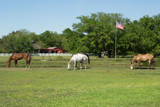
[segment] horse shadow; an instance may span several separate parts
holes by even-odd
[[[67,69],[70,71],[75,70],[79,70],[77,71],[82,70],[87,70],[92,68],[88,67],[87,69],[83,68],[79,68],[73,69],[75,68],[71,69]]]
[[[140,69],[145,70],[153,70],[157,68],[152,68],[140,67],[142,68],[138,67],[133,69],[137,69],[142,70]]]

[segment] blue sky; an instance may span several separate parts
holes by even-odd
[[[43,32],[47,30],[55,32],[62,33],[63,30],[67,28],[72,28],[72,24],[75,23],[79,22],[79,20],[75,18],[82,15],[89,15],[92,13],[102,12],[109,13],[120,13],[124,15],[124,18],[128,18],[132,21],[134,20],[138,20],[145,15],[147,15],[151,16],[156,15],[160,13],[160,0],[0,0],[0,38],[3,36],[15,31],[22,29],[26,29],[37,34],[43,33]]]

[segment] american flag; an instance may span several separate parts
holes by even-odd
[[[124,26],[120,23],[116,21],[116,28],[124,30]]]

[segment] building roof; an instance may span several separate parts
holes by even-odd
[[[54,49],[58,47],[48,47],[50,48],[46,48],[49,49]]]

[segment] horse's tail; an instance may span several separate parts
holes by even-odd
[[[155,61],[154,58],[152,58],[151,63],[152,65]]]
[[[88,57],[88,62],[90,65],[90,61],[89,54],[86,53],[85,55]]]
[[[90,59],[88,54],[88,62],[90,65]]]
[[[29,58],[28,61],[30,65],[31,59],[32,59],[30,54],[28,56]]]

